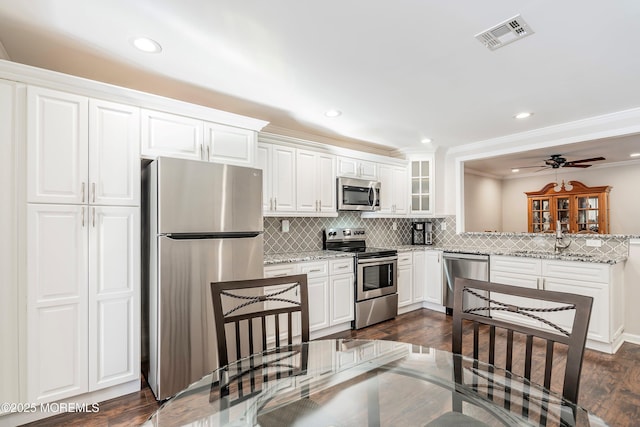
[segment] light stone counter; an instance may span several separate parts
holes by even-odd
[[[268,265],[286,263],[292,263],[310,261],[334,259],[336,258],[353,257],[353,253],[335,251],[321,250],[316,251],[303,252],[289,253],[283,253],[264,255],[264,265]]]

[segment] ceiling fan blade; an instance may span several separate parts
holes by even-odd
[[[568,162],[563,165],[563,167],[568,167],[583,168],[587,168],[593,166],[591,165],[586,165],[576,164],[572,164],[572,162]]]
[[[517,169],[534,168],[547,168],[546,166],[538,165],[536,165],[534,166],[515,167],[512,167],[512,169]]]
[[[604,157],[596,157],[594,158],[585,159],[570,161],[566,163],[570,164],[581,163],[597,161],[606,160]]]

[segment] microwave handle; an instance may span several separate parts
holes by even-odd
[[[370,185],[369,190],[369,198],[371,205],[372,210],[374,210],[376,205],[377,205],[377,193],[374,187]],[[373,198],[372,196],[373,194]]]

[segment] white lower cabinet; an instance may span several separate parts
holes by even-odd
[[[403,307],[409,305],[413,302],[413,268],[412,253],[410,252],[398,253],[398,259],[397,268],[398,272],[397,277],[398,299],[398,306]]]
[[[139,378],[140,343],[140,298],[139,291],[140,269],[139,254],[140,216],[138,207],[112,207],[77,205],[52,205],[30,204],[27,208],[27,399],[32,402],[49,402]]]
[[[300,274],[307,274],[309,301],[309,313],[310,331],[315,338],[341,330],[350,329],[350,323],[354,318],[354,287],[353,258],[349,257],[340,259],[269,265],[264,267],[264,277],[273,277]]]
[[[624,321],[622,313],[614,308],[622,306],[623,302],[622,275],[622,264],[608,264],[570,261],[533,259],[524,257],[491,256],[490,281],[522,287],[579,294],[594,297],[588,333],[587,347],[611,353],[615,351],[620,344]],[[552,320],[562,327],[569,329],[573,318],[572,312],[552,314]],[[494,311],[494,316],[539,326],[542,326],[534,320],[519,315],[516,320],[511,313]],[[505,296],[507,303],[519,304],[518,298]],[[542,302],[535,307],[544,307],[548,304]],[[533,305],[528,301],[527,306]]]
[[[439,306],[443,306],[443,297],[442,256],[442,251],[434,250],[425,250],[425,268],[426,272],[424,302],[435,304]]]

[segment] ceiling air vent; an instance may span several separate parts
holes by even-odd
[[[476,35],[475,38],[485,45],[489,50],[495,50],[508,44],[523,38],[534,33],[534,32],[523,19],[519,14],[491,28]]]

